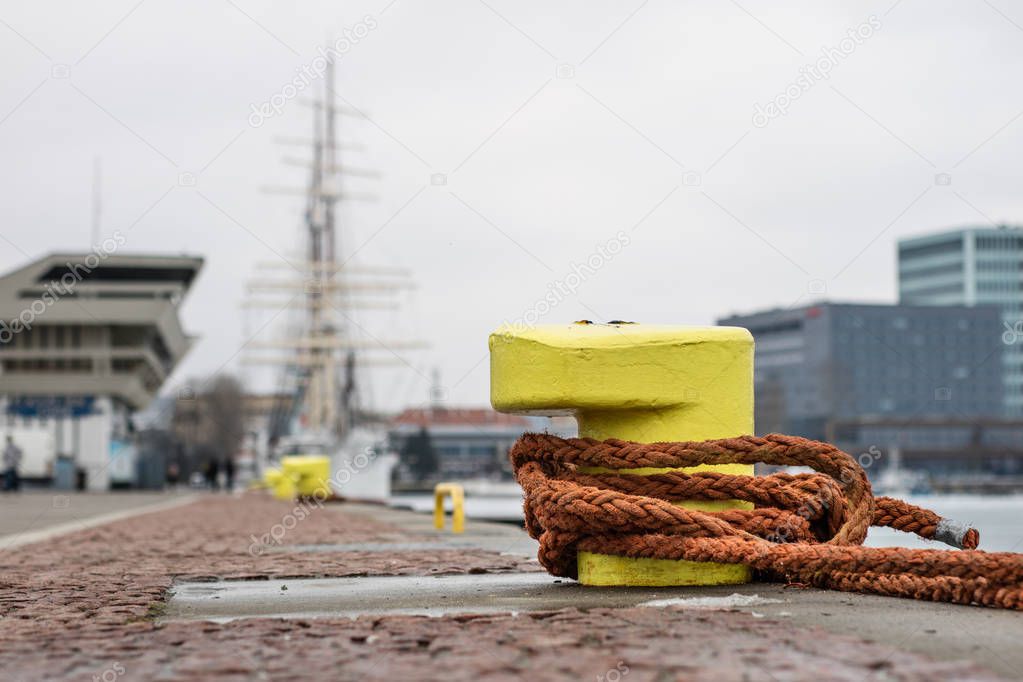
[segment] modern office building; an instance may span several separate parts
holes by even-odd
[[[1014,417],[1023,416],[1023,227],[971,227],[901,240],[898,245],[899,302],[914,305],[997,305],[1003,317],[997,335],[1005,347],[1003,355],[1004,415]]]
[[[131,415],[148,404],[194,341],[183,331],[178,315],[180,303],[204,263],[200,257],[115,254],[117,241],[110,238],[107,250],[47,255],[0,278],[0,438],[10,434],[24,451],[23,475],[29,478],[51,478],[62,468],[71,467],[90,491],[138,484],[139,465]]]
[[[830,441],[851,452],[899,449],[904,460],[934,471],[1023,471],[1023,428],[1007,426],[1000,417],[1003,403],[1001,313],[997,306],[926,306],[822,303],[794,309],[778,309],[720,319],[718,324],[748,327],[755,339],[755,416],[757,433],[781,432]]]

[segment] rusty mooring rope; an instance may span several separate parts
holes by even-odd
[[[874,497],[864,469],[848,454],[829,444],[786,435],[748,436],[708,441],[644,444],[620,440],[564,439],[545,434],[524,434],[511,449],[516,478],[524,490],[526,529],[540,544],[538,560],[553,575],[576,577],[576,554],[581,551],[625,556],[739,564],[752,566],[758,578],[846,591],[1023,610],[1023,554],[976,551],[979,533],[921,508],[893,498]],[[708,472],[676,472],[647,476],[618,473],[584,473],[580,468],[690,467],[702,464],[757,463],[809,467],[820,473],[754,477]],[[870,525],[887,526],[960,547],[967,551],[861,547]],[[755,504],[753,510],[697,511],[674,505],[673,500],[743,500]]]

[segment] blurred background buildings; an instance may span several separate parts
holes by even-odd
[[[972,227],[900,240],[898,244],[898,285],[900,302],[907,304],[936,305],[996,306],[1001,314],[1001,335],[1005,348],[1001,352],[1004,406],[1006,416],[1023,417],[1023,227],[1000,226],[996,227]]]
[[[98,252],[53,254],[34,261],[0,278],[0,411],[0,435],[12,437],[24,452],[23,477],[94,490],[141,484],[133,414],[149,405],[194,341],[182,328],[177,309],[204,263],[198,256],[118,255]],[[150,485],[163,485],[163,470],[147,477]]]
[[[1023,490],[1023,378],[1023,228],[962,228],[903,240],[898,243],[899,304],[868,304],[824,301],[721,317],[719,324],[748,327],[756,339],[756,432],[782,432],[830,441],[853,453],[882,451],[871,477],[896,469],[911,473],[914,484],[940,490]],[[204,261],[188,256],[75,254],[48,255],[0,278],[0,383],[1,435],[11,435],[26,454],[22,473],[31,483],[98,490],[200,483],[229,460],[242,480],[259,475],[279,447],[281,415],[295,415],[295,393],[252,393],[228,374],[190,381],[170,395],[157,395],[193,340],[182,328],[177,311]],[[508,448],[523,431],[545,429],[571,436],[572,422],[497,414],[488,407],[446,406],[436,385],[429,406],[372,416],[386,433],[385,448],[399,456],[393,480],[400,489],[418,489],[440,480],[509,480]]]
[[[886,305],[828,302],[723,317],[720,324],[748,327],[756,339],[756,426],[758,433],[781,432],[830,441],[851,452],[883,451],[871,472],[872,478],[893,467],[904,468],[917,483],[926,478],[926,487],[944,490],[1023,490],[1023,316],[1023,228],[1002,226],[989,228],[964,228],[901,240],[898,244],[899,304]]]

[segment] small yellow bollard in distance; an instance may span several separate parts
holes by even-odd
[[[528,329],[502,328],[490,336],[491,366],[491,402],[498,411],[540,415],[575,415],[581,436],[602,439],[613,437],[642,442],[702,440],[753,433],[753,338],[747,330],[734,327],[704,327],[577,323],[566,325],[543,325]],[[578,557],[578,580],[586,585],[659,586],[737,584],[751,580],[751,570],[745,565],[627,557],[581,552]],[[753,506],[740,500],[674,502],[682,507],[702,510],[749,509]],[[682,471],[714,470],[732,474],[753,475],[752,465],[732,464],[686,468]],[[620,471],[647,476],[672,469],[646,468]],[[582,468],[590,472],[609,471],[601,468]]]
[[[264,480],[269,488],[273,491],[274,498],[282,500],[290,500],[295,498],[295,482],[292,476],[287,476],[279,469],[268,469],[264,474]]]
[[[293,481],[295,491],[292,496],[327,498],[331,496],[332,490],[329,483],[330,477],[330,460],[328,456],[310,455],[296,455],[282,458],[281,465],[283,476]]]
[[[444,526],[445,511],[444,506],[444,498],[450,494],[453,503],[452,528],[453,533],[464,533],[464,488],[458,483],[438,483],[434,490],[434,525],[437,530],[442,530]]]
[[[263,479],[264,487],[270,489],[277,499],[291,499],[293,494],[290,481],[284,481],[284,475],[279,468],[270,468],[264,471]]]

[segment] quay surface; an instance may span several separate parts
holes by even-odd
[[[331,504],[318,508],[248,494],[236,497],[207,495],[155,507],[126,504],[130,514],[96,522],[97,496],[70,496],[66,509],[80,509],[95,522],[73,530],[64,525],[30,543],[0,550],[0,679],[310,679],[548,679],[865,680],[1013,679],[1023,670],[1023,620],[1019,613],[762,584],[706,588],[593,588],[547,576],[534,559],[536,544],[517,526],[468,520],[464,535],[435,531],[428,515],[370,505]],[[0,528],[9,538],[17,528]]]

